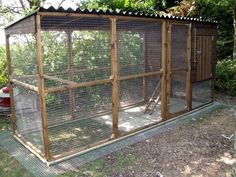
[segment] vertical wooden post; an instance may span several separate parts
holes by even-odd
[[[144,35],[144,70],[145,74],[147,71],[148,60],[147,62],[148,59],[148,51],[147,53],[148,41],[147,32],[145,32]],[[147,77],[143,77],[143,100],[146,102],[148,98],[147,91],[148,87],[147,89],[148,85],[148,81]]]
[[[115,138],[119,136],[118,123],[119,102],[119,65],[117,55],[117,39],[116,22],[116,18],[110,18],[111,24],[111,64],[112,80],[113,78],[112,85],[112,138]]]
[[[72,39],[71,34],[72,36],[72,31],[68,31],[66,32],[67,36],[67,52],[68,68],[68,76],[69,80],[72,80],[73,78],[73,66],[72,49]],[[74,91],[71,89],[69,89],[69,101],[70,112],[73,120],[74,118],[75,120],[75,104]]]
[[[36,38],[37,56],[37,63],[38,71],[39,81],[38,85],[39,89],[40,107],[41,111],[42,127],[43,135],[44,147],[46,161],[51,159],[49,143],[48,131],[47,120],[46,110],[45,93],[45,89],[43,73],[43,66],[42,55],[41,36],[41,28],[40,15],[36,15]]]
[[[6,52],[7,64],[8,78],[10,91],[10,95],[11,109],[11,114],[10,118],[12,127],[12,131],[15,133],[17,127],[16,125],[16,121],[15,110],[14,103],[13,90],[13,86],[11,81],[12,77],[12,66],[10,54],[10,46],[9,41],[10,35],[6,35]]]
[[[191,46],[192,40],[192,23],[190,23],[190,25],[188,27],[187,45],[186,53],[187,55],[187,60],[188,68],[186,82],[186,95],[187,109],[189,112],[192,108],[192,103],[191,94],[192,96],[191,91],[192,93],[191,84],[192,86],[191,81],[191,52],[192,44]]]
[[[161,79],[162,79],[161,82],[161,116],[163,120],[166,120],[167,118],[168,107],[167,92],[167,73],[168,72],[167,69],[167,22],[165,21],[163,21],[162,26],[162,69],[163,73]]]

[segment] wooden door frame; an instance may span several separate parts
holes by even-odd
[[[174,117],[183,113],[191,110],[192,109],[191,100],[191,75],[191,57],[192,31],[192,23],[187,23],[181,24],[169,22],[170,23],[167,23],[167,62],[166,61],[167,67],[167,80],[166,78],[167,84],[166,82],[167,86],[167,117],[169,118]],[[171,66],[171,46],[172,26],[174,25],[183,26],[187,26],[188,29],[187,34],[187,39],[186,56],[187,66],[186,68],[172,69]],[[185,81],[186,83],[185,88],[186,96],[185,101],[186,99],[186,108],[183,110],[177,112],[171,113],[169,110],[170,95],[171,83],[171,76],[174,72],[175,73],[181,71],[186,71],[186,77]]]

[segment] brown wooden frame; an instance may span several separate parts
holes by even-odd
[[[87,149],[88,148],[94,147],[114,139],[124,137],[130,134],[158,124],[160,122],[157,122],[147,125],[124,134],[120,135],[118,125],[119,111],[122,109],[127,109],[124,107],[120,108],[120,81],[141,78],[143,79],[144,90],[142,103],[146,102],[147,88],[147,77],[152,76],[161,76],[161,117],[163,121],[182,114],[192,110],[192,92],[191,69],[192,53],[195,58],[196,52],[191,48],[197,44],[191,44],[197,40],[192,38],[196,22],[189,22],[170,19],[161,19],[141,17],[89,14],[66,13],[56,12],[38,12],[34,15],[35,19],[31,18],[30,23],[35,22],[35,28],[30,28],[30,31],[35,33],[37,51],[37,61],[38,75],[22,76],[21,78],[38,77],[38,87],[21,81],[16,78],[12,79],[12,71],[10,51],[9,36],[17,32],[15,28],[9,29],[7,30],[6,39],[6,47],[8,74],[10,83],[11,109],[12,114],[11,119],[12,128],[16,138],[43,161],[48,162],[63,158]],[[96,18],[109,19],[110,23],[110,37],[111,67],[98,68],[102,70],[111,69],[111,76],[105,79],[79,83],[73,81],[72,76],[76,73],[88,71],[88,69],[80,70],[73,68],[73,63],[71,37],[71,29],[59,29],[67,31],[67,44],[69,47],[67,48],[68,70],[66,73],[70,75],[68,80],[58,77],[44,74],[42,58],[41,30],[41,19],[45,16],[68,16],[82,18]],[[76,149],[54,156],[51,155],[50,150],[48,130],[46,108],[45,96],[50,93],[65,91],[69,91],[70,112],[74,120],[75,101],[73,89],[84,87],[94,86],[100,84],[112,84],[112,132],[111,137],[84,147]],[[117,31],[116,26],[117,20],[138,20],[161,24],[162,48],[161,70],[157,71],[141,73],[123,76],[119,76],[119,67],[120,69],[117,53]],[[13,84],[19,85],[35,92],[39,95],[40,101],[40,106],[44,147],[44,152],[38,152],[37,147],[35,147],[24,139],[17,131],[13,92]],[[188,25],[187,46],[186,50],[188,67],[186,68],[176,68],[172,69],[170,63],[171,53],[171,25]],[[186,99],[187,105],[186,110],[171,114],[168,109],[170,94],[170,90],[171,74],[179,71],[183,71],[186,72]],[[63,86],[46,88],[44,83],[45,79],[55,81],[64,84]],[[214,80],[214,74],[211,78],[208,79],[212,80],[212,102],[214,88],[213,84]],[[212,64],[212,73],[214,68]],[[21,26],[18,22],[17,26]],[[144,30],[144,34],[148,32]],[[24,30],[19,33],[24,33]],[[146,66],[145,60],[144,65]],[[147,42],[145,38],[145,43]]]

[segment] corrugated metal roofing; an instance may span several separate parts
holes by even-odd
[[[136,11],[132,11],[118,10],[119,9],[114,10],[110,9],[106,10],[86,9],[77,8],[75,9],[70,8],[66,9],[65,9],[62,7],[56,8],[52,6],[51,6],[48,8],[40,7],[40,8],[31,14],[17,21],[10,25],[5,28],[6,29],[10,27],[28,17],[34,15],[38,12],[50,12],[69,13],[87,14],[106,15],[126,16],[142,17],[153,18],[162,19],[181,20],[186,21],[201,22],[208,23],[217,24],[217,21],[214,21],[206,19],[201,18],[185,17],[181,16],[165,15],[161,15],[157,14],[140,12]]]

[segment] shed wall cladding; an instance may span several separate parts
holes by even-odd
[[[62,15],[50,15],[50,11],[45,15],[40,16],[40,31],[35,31],[38,12],[6,28],[7,40],[10,34],[9,53],[8,57],[11,85],[14,94],[13,101],[14,113],[12,117],[12,123],[16,122],[16,135],[26,144],[30,145],[32,151],[48,161],[58,160],[68,155],[79,152],[111,140],[155,124],[179,114],[209,103],[213,100],[213,85],[216,51],[215,47],[216,37],[216,30],[215,25],[193,21],[180,21],[167,17],[162,19],[129,17],[120,14],[111,16],[104,14],[100,16],[93,11],[80,14],[75,13]],[[39,77],[40,73],[40,55],[42,55],[43,77]],[[41,90],[40,84],[44,86]]]

